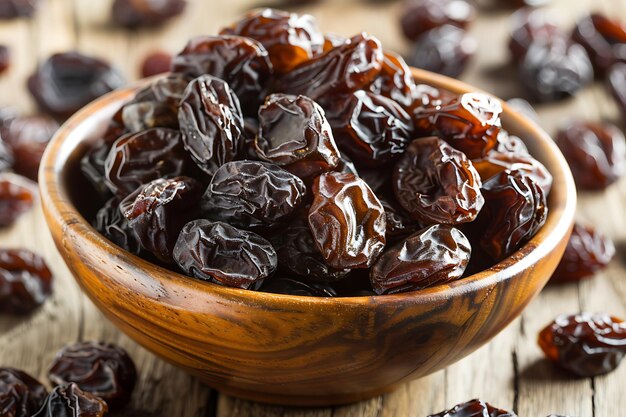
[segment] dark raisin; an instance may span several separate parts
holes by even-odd
[[[238,35],[254,39],[262,44],[268,52],[271,61],[276,74],[285,74],[300,64],[323,52],[324,38],[313,16],[306,14],[302,15],[266,8],[251,11],[240,20],[230,27],[222,30],[219,34],[226,35]]]
[[[512,29],[508,46],[512,59],[516,63],[522,62],[531,44],[538,42],[543,43],[549,42],[556,38],[565,39],[566,35],[561,31],[554,16],[540,9],[522,9],[514,14],[511,18],[511,25]]]
[[[386,222],[386,240],[388,245],[397,243],[415,232],[419,229],[419,223],[412,218],[410,216],[406,211],[392,201],[392,199],[380,198],[380,200],[385,212]]]
[[[395,101],[408,109],[413,104],[414,98],[415,82],[411,70],[402,57],[392,52],[385,52],[381,72],[371,85],[369,89],[374,93],[382,95]]]
[[[626,170],[626,140],[621,130],[616,126],[609,123],[599,123],[579,121],[571,121],[557,132],[555,140],[565,157],[572,171],[577,187],[584,189],[602,190],[614,182],[623,175]]]
[[[12,173],[0,173],[0,227],[7,227],[13,224],[19,217],[32,208],[37,198],[37,185],[28,179]]]
[[[246,289],[258,289],[264,279],[275,271],[277,264],[277,258],[276,253],[270,243],[259,235],[248,231],[244,231],[222,222],[213,222],[206,220],[196,220],[186,224],[179,235],[174,251],[174,258],[181,269],[189,275],[199,279],[206,280],[222,285]]]
[[[120,211],[119,206],[120,201],[118,197],[113,197],[97,212],[94,227],[108,239],[115,244],[123,249],[135,254],[139,254],[140,250],[140,246],[136,237],[128,225],[128,221]]]
[[[189,83],[181,101],[178,116],[184,145],[197,165],[209,175],[213,175],[218,168],[235,157],[239,148],[243,129],[243,118],[239,105],[239,100],[227,83],[213,76],[206,75],[198,78]]]
[[[339,153],[333,137],[333,133],[321,107],[308,97],[279,94],[272,94],[266,98],[265,104],[259,109],[259,127],[255,142],[256,152],[261,159],[274,163],[302,178],[310,178],[335,168],[339,161]]]
[[[93,395],[82,391],[76,384],[72,383],[71,384],[58,386],[49,394],[40,410],[36,413],[31,416],[33,417],[102,417],[108,410],[106,402],[99,398]]]
[[[445,142],[436,137],[415,139],[396,165],[393,176],[393,185],[396,198],[403,208],[422,224],[433,224],[442,223],[454,225],[473,221],[481,210],[484,200],[480,190],[481,184],[480,176],[470,161],[463,153],[454,149]]]
[[[574,227],[563,256],[560,262],[552,276],[550,282],[562,283],[565,282],[575,282],[592,276],[598,271],[606,267],[615,254],[615,247],[612,241],[607,236],[590,226],[584,226],[577,222]]]
[[[309,210],[308,218],[309,226],[316,244],[327,264],[335,269],[354,268],[367,268],[372,264],[385,247],[385,220],[384,209],[376,196],[364,181],[352,174],[345,174],[333,172],[323,174],[316,178],[312,186],[313,202]]]
[[[621,319],[604,314],[583,313],[559,316],[539,333],[538,343],[547,358],[575,374],[580,376],[589,377],[603,374],[613,371],[619,364],[626,353],[626,326]]]
[[[272,293],[301,296],[328,297],[333,297],[338,296],[336,292],[329,284],[304,282],[302,278],[298,279],[283,277],[272,277],[266,281],[260,289],[260,291]]]
[[[176,130],[165,128],[154,128],[135,133],[131,133],[123,136],[114,143],[105,161],[105,171],[106,183],[112,192],[120,196],[128,195],[142,185],[155,179],[182,175],[194,165],[183,147],[180,133]]]
[[[607,77],[607,86],[609,90],[614,98],[622,116],[626,117],[626,63],[617,63],[610,68]]]
[[[279,78],[274,90],[286,93],[306,96],[317,101],[326,97],[341,93],[350,93],[368,87],[378,75],[382,69],[383,55],[382,48],[379,40],[372,36],[364,33],[352,37],[349,41],[333,48],[322,54],[303,63],[288,73]]]
[[[49,141],[57,130],[59,126],[53,119],[45,116],[19,116],[6,123],[0,130],[0,134],[3,140],[8,146],[14,158],[13,169],[17,172],[37,182],[38,172],[41,158]]]
[[[41,305],[52,294],[52,275],[45,262],[40,256],[26,249],[0,249],[0,313],[20,315],[29,313]]]
[[[522,85],[533,99],[544,102],[558,100],[572,96],[593,80],[593,69],[585,49],[579,45],[562,38],[556,38],[543,42],[535,42],[531,44],[521,64],[519,74]]]
[[[48,393],[42,384],[27,373],[13,368],[0,367],[0,415],[8,417],[30,417],[41,408]]]
[[[514,412],[502,410],[495,407],[478,399],[474,399],[465,403],[461,403],[450,409],[428,417],[518,417]]]
[[[427,31],[447,24],[463,28],[465,28],[475,19],[476,13],[474,6],[466,0],[409,0],[405,4],[401,20],[401,24],[404,35],[411,40],[416,40],[422,34]]]
[[[502,112],[501,103],[496,99],[488,95],[480,93],[466,93],[454,99],[441,103],[437,101],[427,106],[419,105],[412,110],[418,129],[431,132],[445,140],[453,147],[463,152],[471,159],[481,158],[497,145],[498,135],[501,129],[501,123],[500,116]]]
[[[0,2],[0,19],[12,19],[20,17],[32,17],[36,10],[39,2],[39,0],[4,0]]]
[[[572,36],[573,40],[583,46],[586,50],[593,64],[594,68],[598,74],[604,74],[610,66],[617,62],[626,62],[626,28],[619,21],[611,19],[599,13],[594,13],[584,17],[576,23]]]
[[[114,0],[112,7],[112,18],[115,23],[121,26],[132,28],[142,26],[154,26],[159,25],[176,16],[183,12],[187,4],[187,0]]]
[[[502,172],[506,171],[510,172],[519,171],[533,179],[543,190],[545,195],[548,195],[551,189],[553,179],[546,167],[527,153],[514,153],[509,151],[501,152],[493,150],[483,158],[472,161],[474,167],[479,174],[483,183]]]
[[[464,30],[458,27],[450,25],[445,25],[432,29],[420,35],[416,40],[413,46],[407,61],[410,65],[426,70],[431,71],[451,77],[457,77],[461,75],[466,68],[470,60],[477,50],[477,43],[475,39]]]
[[[265,95],[266,86],[273,73],[267,50],[257,41],[245,37],[225,35],[221,36],[199,36],[191,39],[184,48],[172,61],[172,71],[185,74],[195,78],[204,75],[211,75],[225,81],[235,93],[243,106],[243,111],[248,115],[255,115]]]
[[[179,233],[183,226],[198,215],[199,205],[203,190],[201,184],[192,178],[184,177],[176,177],[169,179],[157,179],[139,188],[122,201],[119,208],[128,220],[130,226],[142,247],[153,254],[160,260],[166,262],[172,262],[172,251]]]
[[[445,225],[433,225],[410,236],[400,243],[386,250],[373,265],[370,274],[372,287],[377,294],[390,294],[417,290],[450,282],[459,279],[463,274],[470,258],[471,248],[469,241],[460,231],[451,226]]]
[[[413,125],[412,120],[408,113],[395,101],[386,97],[362,90],[360,90],[341,99],[334,99],[326,108],[328,119],[340,150],[345,153],[358,164],[372,167],[376,167],[391,161],[403,153],[408,143],[413,137]]]
[[[162,51],[154,51],[145,56],[141,64],[140,73],[141,77],[149,77],[160,74],[164,73],[169,72],[171,66],[172,58],[172,54]]]
[[[65,347],[59,351],[48,369],[48,377],[54,386],[75,383],[82,390],[106,401],[107,405],[112,409],[119,408],[129,401],[135,385],[137,373],[134,363],[126,351],[114,344],[99,342],[81,342]]]
[[[263,227],[271,227],[292,214],[302,201],[306,188],[302,180],[285,170],[275,165],[263,162],[253,161],[234,161],[222,165],[215,173],[203,197],[202,206],[205,214],[210,218],[227,222],[234,225],[246,228]]]

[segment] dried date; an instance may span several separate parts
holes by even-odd
[[[452,77],[458,77],[463,73],[478,47],[476,40],[464,30],[458,27],[450,25],[445,25],[432,29],[420,35],[415,42],[413,46],[407,61],[411,65],[426,70]]]
[[[573,373],[580,376],[589,377],[604,374],[612,371],[618,366],[626,352],[626,326],[621,319],[604,314],[583,313],[559,316],[539,333],[538,343],[547,358]]]
[[[186,6],[187,0],[115,0],[112,5],[112,20],[118,25],[130,28],[134,28],[142,26],[154,26],[159,25],[182,13]]]
[[[429,30],[448,24],[462,28],[466,28],[475,18],[476,14],[475,7],[467,1],[463,0],[412,0],[405,3],[401,21],[401,26],[404,34],[408,39],[413,40],[418,39],[420,35]]]
[[[301,178],[311,178],[324,172],[328,172],[336,167],[339,161],[339,152],[336,145],[331,128],[324,114],[324,110],[316,103],[307,97],[281,94],[272,94],[266,98],[265,104],[259,109],[259,129],[254,143],[257,155],[264,160],[278,165]]]
[[[519,171],[524,175],[528,176],[534,180],[536,184],[542,188],[546,197],[551,189],[553,179],[546,167],[527,153],[500,152],[496,150],[493,150],[484,158],[472,161],[474,167],[479,174],[483,183],[505,171],[510,172]]]
[[[173,249],[180,231],[186,223],[197,217],[202,191],[202,185],[197,181],[188,177],[177,177],[169,179],[157,179],[139,188],[121,201],[119,208],[128,221],[129,226],[134,233],[142,248],[150,252],[163,262],[171,262]]]
[[[367,268],[372,264],[385,247],[385,218],[384,209],[376,196],[364,181],[352,174],[345,174],[332,172],[323,174],[316,178],[312,186],[313,202],[309,210],[308,221],[315,242],[324,259],[329,266],[338,269]]]
[[[478,399],[474,399],[467,402],[459,404],[450,409],[434,415],[428,417],[518,417],[514,412],[502,410],[495,407]]]
[[[256,114],[258,107],[262,102],[267,84],[273,74],[272,66],[266,49],[257,41],[244,37],[223,35],[221,36],[199,36],[191,39],[184,48],[172,61],[172,72],[185,74],[192,77],[199,77],[203,75],[211,75],[225,81],[234,92],[243,106],[243,111],[248,115]]]
[[[397,245],[386,250],[373,265],[370,272],[370,278],[372,287],[377,294],[391,294],[418,290],[454,281],[462,276],[469,261],[472,247],[466,237],[457,229],[448,225],[433,225],[421,230],[407,238]]]
[[[386,237],[387,245],[394,244],[408,237],[419,229],[419,223],[412,218],[410,216],[406,211],[392,202],[392,199],[384,198],[380,198],[380,200],[385,212],[386,224]]]
[[[20,176],[15,174],[7,173],[0,173],[0,228],[11,226],[19,217],[32,208],[37,198],[37,188],[36,184],[26,178]]]
[[[38,381],[28,374],[22,371],[12,368],[0,367],[0,415],[7,417],[30,417],[40,409],[43,404],[47,394],[45,387]]]
[[[381,95],[362,90],[360,90],[341,99],[332,100],[326,108],[329,122],[340,150],[358,164],[372,167],[376,167],[391,161],[403,153],[408,143],[413,137],[413,125],[411,117],[398,103]]]
[[[301,203],[306,190],[305,186],[301,179],[277,166],[269,163],[254,161],[233,161],[223,165],[217,170],[205,192],[202,201],[203,212],[210,218],[246,228],[265,227],[273,226],[293,213]]]
[[[597,73],[604,74],[610,66],[617,62],[626,62],[626,28],[619,21],[611,19],[599,13],[593,13],[584,17],[578,21],[572,34],[572,39],[585,48]]]
[[[393,173],[393,184],[395,196],[400,205],[418,221],[424,225],[441,223],[454,225],[473,221],[481,210],[484,200],[480,190],[481,184],[480,176],[473,166],[470,160],[461,152],[454,149],[445,142],[436,137],[430,137],[413,140],[396,166]]]
[[[0,313],[17,315],[28,314],[41,305],[52,294],[52,275],[45,262],[40,256],[26,249],[0,249]]]
[[[622,176],[626,170],[626,140],[621,130],[616,126],[609,123],[600,123],[577,121],[571,121],[558,131],[555,141],[563,153],[571,169],[577,186],[583,189],[600,190],[605,188]]]
[[[353,37],[348,41],[325,52],[303,63],[277,80],[275,91],[298,95],[303,95],[317,101],[336,94],[344,93],[348,94],[368,87],[381,72],[383,60],[383,54],[380,40],[366,33],[362,33]],[[325,103],[320,102],[324,108]]]
[[[391,52],[385,52],[382,65],[381,71],[368,89],[374,93],[379,94],[395,101],[404,107],[409,108],[413,103],[414,98],[415,82],[410,68],[401,56]]]
[[[121,137],[113,145],[104,163],[106,183],[111,192],[123,197],[131,193],[140,186],[156,179],[183,175],[193,164],[183,146],[180,133],[176,130],[165,128],[153,128],[136,133],[131,133]]]
[[[610,68],[607,77],[607,87],[612,95],[623,117],[626,117],[626,63],[617,63]]]
[[[188,85],[181,101],[178,115],[184,146],[198,166],[209,175],[213,175],[218,168],[235,157],[239,148],[243,130],[243,120],[238,99],[227,83],[213,76],[206,75],[197,78]]]
[[[275,271],[277,264],[277,255],[271,244],[259,235],[248,231],[244,231],[222,222],[213,222],[204,219],[192,221],[186,224],[179,235],[174,251],[174,258],[179,267],[187,274],[196,278],[209,281],[226,286],[253,290],[258,289],[265,279]]]
[[[262,44],[268,52],[274,71],[278,75],[287,73],[297,66],[322,53],[324,44],[324,37],[312,15],[305,14],[301,15],[268,8],[252,10],[240,20],[231,26],[222,30],[220,35],[237,35],[254,39]]]
[[[97,197],[102,201],[106,201],[111,196],[110,191],[106,184],[105,175],[105,162],[110,150],[110,146],[103,140],[98,140],[94,146],[86,152],[81,159],[80,164],[81,172],[96,192]]]
[[[71,384],[58,386],[49,394],[40,410],[31,417],[101,417],[108,411],[108,407],[105,401],[93,395],[82,391],[76,384],[72,383]]]
[[[41,64],[33,75],[28,78],[28,89],[40,108],[47,113],[59,119],[65,119],[90,102],[103,95],[120,87],[125,84],[123,76],[106,62],[98,58],[84,55],[77,52],[56,53]]]
[[[66,346],[57,353],[48,370],[48,377],[54,386],[75,383],[83,391],[105,400],[108,406],[112,409],[119,408],[129,401],[136,382],[137,373],[134,363],[126,351],[114,344],[99,342],[81,342]]]
[[[172,54],[162,51],[155,51],[145,56],[141,64],[140,73],[141,77],[148,77],[169,72],[171,66],[172,58]]]
[[[516,63],[520,63],[524,58],[528,50],[533,43],[542,43],[549,42],[554,39],[565,39],[566,35],[561,30],[555,17],[541,9],[527,9],[525,8],[515,13],[511,19],[511,26],[512,28],[508,46],[512,59]]]
[[[140,244],[129,226],[128,221],[120,211],[119,208],[120,199],[117,197],[113,197],[105,203],[105,205],[98,210],[94,224],[95,228],[108,239],[116,245],[129,252],[136,254],[140,254]]]
[[[609,263],[615,254],[615,247],[612,241],[607,236],[590,226],[584,226],[577,222],[574,227],[563,256],[551,278],[550,282],[560,283],[571,282],[575,282],[592,276],[598,271],[606,267]]]

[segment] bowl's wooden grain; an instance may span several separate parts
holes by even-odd
[[[512,133],[524,138],[532,153],[547,166],[555,179],[549,202],[550,211],[546,224],[532,240],[512,256],[490,269],[457,282],[417,292],[390,296],[329,299],[278,295],[227,288],[188,278],[153,265],[114,246],[95,231],[77,210],[69,197],[68,187],[76,173],[69,168],[77,152],[94,138],[106,120],[136,90],[129,88],[111,93],[81,110],[60,129],[45,153],[40,174],[42,200],[46,218],[57,246],[82,289],[108,318],[137,342],[161,357],[191,372],[212,387],[231,395],[266,402],[297,405],[326,405],[352,402],[382,393],[405,381],[432,373],[457,361],[487,342],[515,318],[546,283],[561,257],[573,223],[576,195],[573,181],[565,160],[547,135],[537,126],[504,105],[503,125]],[[466,84],[419,70],[413,70],[417,81],[459,92],[476,90]],[[74,189],[72,195],[87,192]]]

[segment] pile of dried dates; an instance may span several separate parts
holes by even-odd
[[[347,39],[322,33],[312,16],[259,8],[214,36],[195,36],[171,62],[171,73],[146,85],[114,115],[103,137],[81,159],[82,173],[93,186],[93,200],[102,202],[93,224],[109,240],[132,253],[195,278],[236,288],[312,296],[352,296],[407,292],[452,282],[504,259],[533,237],[545,222],[552,177],[545,167],[528,153],[522,139],[509,134],[501,125],[501,102],[483,93],[458,94],[416,83],[403,58],[383,49],[378,39],[364,32]]]

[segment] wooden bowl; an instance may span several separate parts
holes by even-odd
[[[554,177],[547,222],[534,238],[510,257],[489,269],[456,282],[416,292],[377,297],[325,298],[279,295],[223,287],[177,274],[143,260],[115,246],[98,233],[80,213],[73,202],[85,202],[87,190],[78,181],[78,158],[101,132],[107,120],[137,89],[131,87],[108,94],[75,114],[58,132],[45,153],[39,179],[45,215],[58,249],[83,290],[106,316],[125,333],[150,351],[196,376],[210,386],[229,395],[265,402],[289,405],[328,405],[354,402],[384,393],[402,383],[437,371],[463,358],[490,340],[517,316],[545,285],[562,256],[574,219],[576,192],[570,171],[563,157],[548,135],[535,124],[514,111],[504,103],[503,124],[510,132],[524,138],[533,155],[545,164]],[[414,69],[416,81],[460,93],[477,90],[462,82]]]

